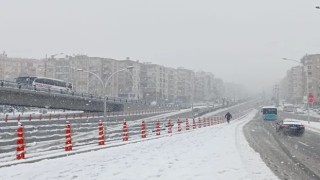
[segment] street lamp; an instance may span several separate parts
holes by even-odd
[[[106,122],[106,97],[105,92],[106,94],[106,88],[109,81],[114,75],[118,73],[123,71],[127,71],[134,68],[133,66],[128,66],[128,67],[121,69],[111,74],[108,78],[104,84],[103,81],[96,73],[95,73],[82,69],[77,69],[77,71],[79,71],[91,74],[95,76],[100,82],[103,89],[104,106],[104,115],[103,113],[104,122]]]
[[[309,124],[310,124],[310,120],[309,109],[309,98],[308,100],[309,96],[309,77],[308,70],[306,74],[307,80],[307,84],[306,82],[307,86],[307,89],[306,87],[307,93],[306,91],[307,95],[307,111],[308,117],[307,115],[308,123]],[[297,60],[285,58],[282,58],[282,60],[291,61],[298,63],[302,65],[303,68],[304,66],[305,65],[301,62]]]

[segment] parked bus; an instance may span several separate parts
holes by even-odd
[[[23,77],[18,77],[16,80],[17,83],[23,87],[32,87],[38,89],[43,89],[57,91],[64,91],[68,92],[72,91],[72,84],[61,80],[49,78],[32,76],[27,76]]]
[[[263,115],[263,120],[269,121],[273,121],[277,120],[277,108],[274,106],[267,106],[263,107],[261,111]]]

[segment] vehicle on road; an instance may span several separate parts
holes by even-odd
[[[263,120],[268,121],[273,121],[277,120],[277,108],[274,106],[264,106],[261,111],[263,115]]]
[[[304,134],[305,128],[305,127],[300,121],[296,120],[288,120],[286,119],[280,122],[276,123],[276,131],[285,135],[293,135],[302,136]]]
[[[60,91],[71,92],[72,90],[72,84],[62,80],[50,78],[41,77],[31,76],[22,76],[24,77],[20,77],[16,78],[16,83],[17,83],[23,87],[32,87],[36,89],[43,89],[55,91]]]
[[[284,104],[283,111],[286,112],[294,112],[294,108],[295,109],[293,104]]]

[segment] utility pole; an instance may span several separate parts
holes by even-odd
[[[279,89],[279,84],[276,84],[275,87],[276,103],[277,108],[279,105],[279,91],[280,87]]]

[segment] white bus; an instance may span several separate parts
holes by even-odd
[[[22,86],[33,87],[37,89],[43,89],[57,91],[62,91],[71,92],[72,90],[72,84],[61,80],[50,78],[40,77],[30,76],[26,76],[24,77],[18,77],[16,80],[16,82]]]

